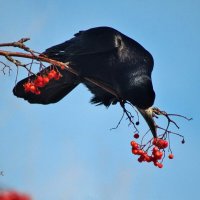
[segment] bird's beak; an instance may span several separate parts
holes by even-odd
[[[152,133],[154,138],[157,138],[157,131],[156,124],[153,118],[154,114],[153,112],[153,108],[151,107],[147,109],[143,110],[145,109],[141,109],[137,107],[137,109],[141,114],[147,123]]]

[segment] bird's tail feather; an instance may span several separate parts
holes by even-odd
[[[13,94],[18,97],[26,100],[30,103],[41,104],[45,104],[56,103],[73,90],[80,82],[78,78],[78,77],[71,73],[66,70],[63,70],[58,67],[54,67],[55,70],[59,72],[61,76],[59,80],[52,79],[43,87],[39,87],[40,94],[33,94],[35,93],[25,91],[24,84],[28,82],[32,82],[36,79],[36,75],[33,75],[22,80],[18,82],[14,88],[13,89]],[[52,68],[52,66],[46,68],[37,74],[37,76],[40,75],[47,74]]]

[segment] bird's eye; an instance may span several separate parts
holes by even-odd
[[[117,38],[117,43],[118,45],[116,46],[121,46],[121,39],[119,38]]]
[[[120,37],[118,35],[115,39],[115,43],[116,47],[121,47],[122,45],[122,41]]]

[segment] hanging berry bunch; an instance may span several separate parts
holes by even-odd
[[[166,156],[166,152],[168,152],[168,156],[169,160],[174,158],[170,144],[170,135],[176,135],[182,138],[182,144],[184,144],[185,143],[184,136],[173,131],[169,130],[170,124],[174,124],[176,128],[180,129],[179,128],[178,124],[170,117],[180,117],[189,121],[193,118],[188,118],[184,116],[177,114],[169,114],[155,107],[149,108],[151,112],[151,120],[145,119],[150,128],[142,138],[140,142],[136,142],[140,137],[139,131],[137,127],[140,124],[139,119],[139,115],[137,111],[133,105],[128,102],[122,102],[121,105],[124,111],[122,116],[116,127],[112,128],[113,129],[117,129],[121,122],[124,117],[125,116],[126,116],[128,121],[129,121],[129,125],[132,125],[135,130],[133,136],[134,140],[130,142],[132,150],[132,154],[138,156],[138,162],[143,163],[141,162],[153,163],[156,167],[161,168],[163,168],[163,163],[164,159]],[[158,116],[162,116],[166,118],[167,120],[167,124],[166,128],[161,128],[163,127],[158,126],[153,118],[158,118]],[[137,118],[138,118],[136,122],[134,122],[134,117],[125,107],[126,103],[136,110]],[[150,129],[154,137],[145,141],[145,138],[150,131]],[[159,131],[159,136],[158,133],[158,129]]]
[[[61,72],[59,72],[54,69],[52,69],[46,73],[41,75],[41,74],[37,76],[36,77],[34,80],[30,80],[22,86],[24,86],[25,93],[26,92],[30,92],[37,95],[41,94],[41,92],[39,88],[43,88],[44,87],[52,80],[58,80],[63,76],[59,73]]]
[[[165,150],[168,146],[168,142],[165,140],[158,138],[154,138],[153,140],[149,141],[149,145],[147,149],[146,147],[146,151],[145,149],[146,145],[141,145],[139,144],[135,141],[131,141],[132,153],[139,156],[138,161],[139,162],[149,162],[147,163],[153,162],[154,165],[160,168],[164,167],[162,163],[165,155]],[[169,156],[170,159],[174,159],[172,158],[174,157],[172,153],[170,153]]]
[[[143,136],[140,143],[138,143],[134,140],[130,142],[132,149],[132,154],[139,156],[138,158],[138,162],[142,163],[143,162],[153,163],[156,167],[161,168],[163,167],[163,162],[166,155],[166,149],[169,151],[168,156],[169,160],[174,158],[170,144],[170,135],[173,134],[178,136],[182,138],[182,139],[181,143],[184,144],[185,143],[184,136],[175,132],[170,131],[169,129],[170,123],[173,123],[178,129],[179,127],[176,122],[171,119],[170,117],[172,116],[181,117],[187,120],[191,120],[191,117],[190,119],[185,117],[181,115],[173,114],[167,114],[166,112],[162,111],[161,111],[157,108],[152,108],[154,117],[158,118],[158,115],[161,115],[167,118],[168,121],[167,128],[165,129],[155,124],[155,127],[160,130],[165,131],[156,138],[153,138],[149,140],[149,141],[145,143],[143,142],[144,138],[149,131]],[[133,135],[134,139],[138,139],[140,136],[138,132],[137,132]],[[133,124],[136,130],[137,131],[139,130],[136,128],[135,124]],[[136,124],[137,125],[139,125],[139,123]]]

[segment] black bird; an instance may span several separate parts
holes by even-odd
[[[128,101],[139,109],[145,110],[153,105],[155,97],[151,78],[151,74],[153,69],[153,58],[149,52],[137,42],[116,30],[109,27],[97,27],[76,33],[73,38],[63,43],[54,46],[47,49],[43,54],[49,58],[64,62],[69,62],[70,67],[74,69],[78,72],[79,76],[73,74],[66,70],[62,70],[57,66],[57,70],[62,74],[62,78],[58,80],[51,80],[45,87],[41,89],[41,94],[37,95],[24,91],[24,83],[31,79],[35,79],[35,75],[24,79],[16,84],[13,90],[14,95],[24,99],[31,103],[45,104],[56,103],[74,89],[78,84],[83,83],[94,95],[90,102],[99,105],[103,104],[107,107],[118,102],[118,98],[99,87],[85,80],[84,77],[91,78],[114,90],[118,95],[119,98],[125,101]],[[49,71],[47,67],[44,71]]]

